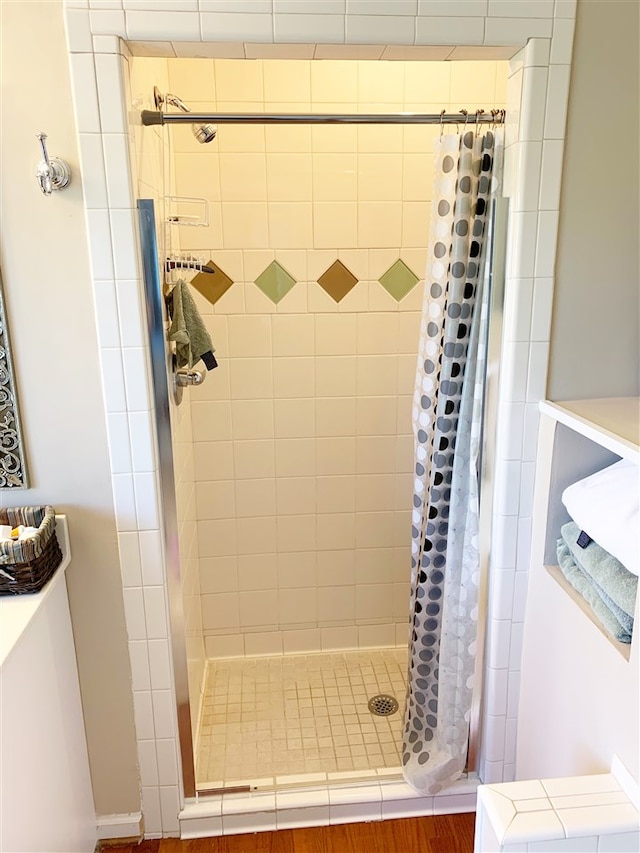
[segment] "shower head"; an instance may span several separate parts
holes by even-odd
[[[161,109],[163,105],[168,104],[176,107],[183,112],[187,113],[191,112],[191,108],[186,105],[179,97],[169,93],[162,94],[156,85],[154,88],[154,99],[157,109]],[[217,134],[217,126],[209,123],[204,124],[192,124],[192,132],[199,143],[204,144],[213,141]]]

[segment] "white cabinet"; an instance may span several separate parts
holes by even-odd
[[[638,601],[636,605],[636,628],[631,646],[621,647],[602,632],[587,606],[547,567],[558,565],[555,553],[561,525],[569,519],[560,499],[564,487],[622,458],[639,461],[640,403],[637,397],[560,403],[542,403],[535,490],[533,535],[525,625],[517,738],[516,779],[533,779],[607,772],[616,752],[633,777],[638,780],[639,654]]]
[[[96,842],[96,826],[74,645],[66,589],[65,570],[70,560],[65,519],[58,516],[57,533],[65,559],[52,579],[39,594],[0,598],[0,853],[93,853]]]

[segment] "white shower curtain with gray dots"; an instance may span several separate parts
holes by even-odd
[[[479,499],[478,471],[484,390],[487,310],[486,243],[491,196],[496,193],[496,155],[500,153],[502,130],[480,133],[446,134],[436,144],[436,165],[424,299],[413,410],[415,445],[409,671],[402,755],[404,777],[419,792],[432,795],[461,776],[465,769],[474,673],[477,622],[479,558],[478,535]]]

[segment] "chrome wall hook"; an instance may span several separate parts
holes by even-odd
[[[67,163],[59,158],[55,157],[50,158],[47,151],[46,144],[47,135],[42,131],[36,135],[40,142],[43,159],[38,165],[36,172],[36,176],[41,190],[45,195],[51,195],[52,191],[66,188],[69,184],[71,180],[71,170]]]

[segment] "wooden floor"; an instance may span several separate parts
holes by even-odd
[[[145,841],[138,845],[128,845],[102,849],[111,853],[472,853],[473,849],[475,813],[418,818],[300,829],[184,841],[169,839]]]

